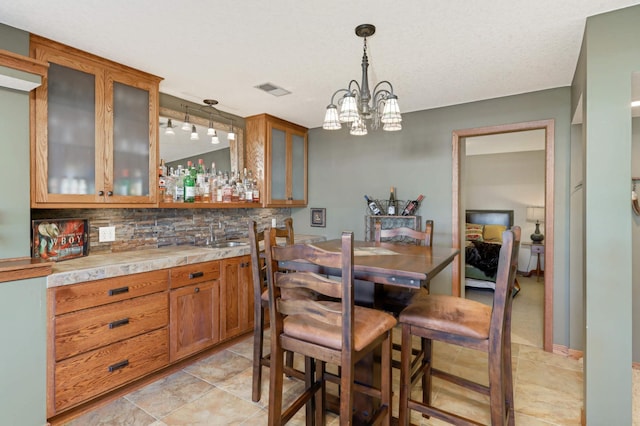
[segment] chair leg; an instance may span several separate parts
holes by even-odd
[[[264,310],[261,305],[256,307],[258,308],[254,310],[255,318],[253,336],[253,367],[252,390],[252,401],[257,402],[260,400],[261,396],[262,369],[263,347],[264,338],[263,334],[264,330]]]
[[[407,325],[402,325],[402,344],[401,357],[400,380],[399,409],[399,420],[398,424],[401,426],[406,426],[409,424],[410,414],[408,407],[408,403],[411,393],[411,365],[412,337],[410,331],[410,327]]]
[[[502,346],[505,342],[499,342],[497,346],[489,349],[489,383],[491,419],[492,426],[504,426],[506,410],[505,401],[505,378],[503,362],[504,358],[504,351]]]
[[[312,357],[305,356],[305,388],[310,389],[316,381],[317,375],[315,368],[316,366],[316,362]],[[318,418],[316,417],[320,407],[315,403],[317,402],[315,398],[310,398],[305,405],[305,417],[307,425],[312,425],[323,424],[317,422]],[[286,357],[292,352],[288,351],[284,353]]]
[[[269,394],[268,425],[271,426],[280,426],[282,422],[282,407],[283,397],[282,399],[284,377],[283,370],[283,350],[277,343],[277,337],[271,339],[271,351],[269,375],[270,373]]]
[[[316,360],[316,380],[321,382],[321,388],[316,392],[315,399],[315,404],[316,410],[315,414],[316,418],[316,425],[325,425],[326,399],[326,381],[324,380],[326,367],[326,362]]]
[[[513,387],[512,355],[511,352],[511,319],[509,315],[506,320],[504,342],[504,349],[503,354],[504,358],[503,362],[504,368],[504,383],[505,401],[508,419],[508,426],[515,426],[515,405]]]
[[[430,339],[421,338],[421,347],[423,354],[422,362],[420,367],[422,371],[423,404],[429,406],[431,405],[432,387],[432,376],[431,372],[432,368],[432,350],[433,344]],[[427,418],[430,416],[424,415],[422,416]]]
[[[381,425],[388,426],[391,424],[392,408],[392,345],[392,332],[390,330],[382,344],[381,364],[380,368],[381,376],[381,402],[380,400],[381,407],[387,407],[387,413],[381,421]]]

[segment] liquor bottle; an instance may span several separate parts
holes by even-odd
[[[412,216],[417,210],[421,201],[425,198],[424,197],[421,193],[416,200],[412,200],[408,201],[402,213],[403,216]]]
[[[195,202],[195,181],[193,177],[189,172],[184,177],[184,201],[191,203]]]
[[[377,215],[381,215],[381,211],[377,204],[375,200],[370,199],[366,194],[364,197],[372,214]]]
[[[167,176],[167,167],[166,167],[164,159],[162,159],[161,158],[158,173],[159,171],[159,176],[162,177]]]
[[[388,202],[387,214],[391,216],[396,215],[396,203],[394,187],[391,187],[390,192],[390,194]]]
[[[184,179],[184,175],[182,165],[178,165],[174,175],[175,179],[175,187],[174,200],[177,202],[184,202],[184,185],[183,183]]]

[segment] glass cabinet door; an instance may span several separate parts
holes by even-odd
[[[306,205],[306,185],[307,179],[306,175],[307,161],[307,147],[305,135],[293,133],[291,142],[292,160],[292,197],[294,202],[302,202]]]
[[[286,159],[287,147],[286,132],[278,128],[272,127],[271,132],[271,186],[270,197],[272,202],[276,200],[287,200],[287,157]]]
[[[117,82],[113,82],[113,196],[148,196],[150,187],[149,182],[149,133],[150,123],[148,110],[149,102],[149,92],[141,89]]]
[[[96,133],[95,94],[96,76],[91,74],[52,63],[49,68],[48,77],[48,142],[49,154],[47,159],[48,171],[47,190],[49,194],[63,194],[86,195],[95,193],[95,174]]]

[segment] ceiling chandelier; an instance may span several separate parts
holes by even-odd
[[[336,130],[341,129],[343,123],[351,123],[350,134],[359,136],[367,134],[367,122],[371,121],[371,128],[375,130],[382,126],[383,130],[390,131],[398,131],[402,128],[401,123],[402,119],[396,95],[393,91],[393,87],[389,81],[381,81],[375,85],[372,96],[369,88],[368,75],[367,38],[375,33],[375,26],[371,24],[363,24],[355,27],[355,32],[358,37],[364,38],[364,44],[362,62],[362,80],[360,84],[355,80],[351,80],[346,88],[337,90],[331,97],[331,102],[327,107],[323,125],[323,129],[330,130]],[[335,97],[341,93],[345,93],[337,102],[341,109],[334,103]]]

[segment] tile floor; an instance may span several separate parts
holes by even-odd
[[[267,423],[268,379],[263,381],[262,400],[256,404],[251,401],[251,369],[252,341],[250,336],[234,346],[199,361],[175,373],[71,421],[66,425],[149,425],[153,426],[190,425],[259,425]],[[516,423],[520,425],[580,425],[583,383],[581,362],[544,352],[541,348],[541,316],[536,321],[535,304],[540,302],[541,283],[525,279],[520,282],[523,288],[514,301],[513,359],[516,411]],[[488,425],[488,399],[465,391],[453,385],[434,379],[434,403],[444,407],[453,407],[461,413]],[[436,343],[434,361],[439,368],[466,375],[486,384],[486,358],[474,351]],[[285,399],[301,388],[301,384],[294,379],[286,379]],[[413,424],[435,425],[444,423],[431,419],[424,419],[414,413]],[[304,424],[304,409],[289,424]],[[327,416],[327,425],[339,425],[338,417],[331,415]],[[485,300],[488,295],[479,293],[467,296]],[[394,369],[394,382],[397,390],[399,375]],[[397,391],[394,400],[394,413],[397,413]],[[263,368],[264,377],[268,378],[268,370]]]

